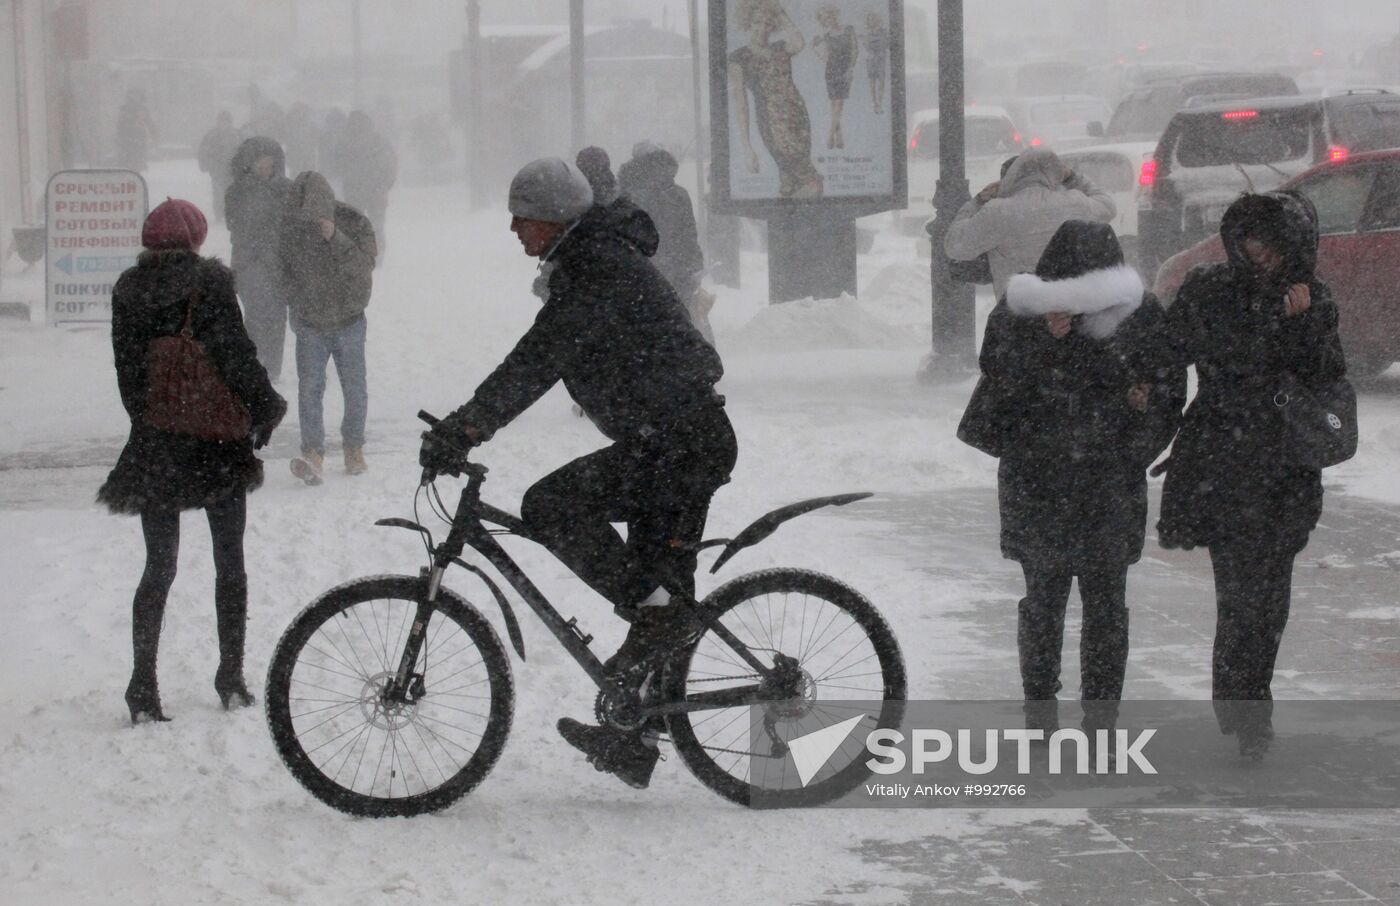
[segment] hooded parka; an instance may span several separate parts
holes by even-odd
[[[1158,534],[1164,547],[1206,546],[1227,541],[1262,544],[1289,556],[1303,549],[1320,516],[1323,496],[1320,471],[1291,464],[1285,448],[1285,428],[1281,411],[1272,402],[1283,375],[1292,375],[1307,388],[1324,389],[1344,376],[1346,369],[1337,329],[1338,313],[1327,286],[1315,276],[1319,229],[1310,201],[1289,192],[1242,196],[1225,214],[1220,228],[1228,262],[1198,267],[1188,274],[1167,317],[1175,355],[1182,365],[1196,365],[1199,384],[1168,462]],[[1283,271],[1272,277],[1261,275],[1247,257],[1243,245],[1248,235],[1264,236],[1284,254]],[[1300,283],[1310,287],[1311,304],[1303,313],[1285,318],[1284,303],[1288,286]]]
[[[660,236],[660,243],[652,262],[685,302],[699,285],[704,259],[699,243],[693,204],[688,192],[674,182],[680,167],[674,156],[664,149],[644,146],[641,153],[623,165],[619,172],[620,191],[651,217]]]

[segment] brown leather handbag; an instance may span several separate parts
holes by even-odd
[[[246,406],[225,384],[201,343],[194,339],[192,328],[193,310],[200,298],[197,289],[189,304],[182,327],[177,335],[152,339],[147,347],[147,380],[146,403],[143,416],[146,424],[160,430],[210,441],[230,442],[248,438],[251,430],[251,416]]]

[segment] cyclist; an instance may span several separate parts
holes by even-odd
[[[574,166],[554,157],[528,163],[515,175],[508,194],[512,228],[527,255],[538,258],[545,282],[544,305],[532,326],[469,400],[426,434],[420,459],[424,467],[438,467],[455,448],[485,442],[562,379],[571,396],[613,444],[565,465],[532,485],[522,500],[522,519],[573,572],[609,601],[631,624],[624,644],[605,666],[641,684],[648,653],[680,642],[685,634],[682,610],[693,600],[696,553],[712,494],[729,479],[737,454],[736,438],[715,385],[724,371],[717,353],[693,326],[680,299],[647,258],[656,250],[656,232],[646,215],[626,202],[595,206],[588,181]],[[598,768],[637,788],[646,788],[658,757],[656,727],[629,732],[560,719],[559,732]],[[626,522],[626,540],[611,526]]]

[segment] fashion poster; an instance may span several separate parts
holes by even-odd
[[[722,66],[723,96],[715,107],[717,140],[727,134],[727,171],[730,201],[767,203],[796,200],[889,198],[899,190],[895,157],[903,149],[893,133],[903,129],[902,112],[892,113],[901,26],[899,4],[886,0],[724,0],[722,61],[712,49],[712,66]],[[713,72],[712,85],[718,90],[721,79]]]

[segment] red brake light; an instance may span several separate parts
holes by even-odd
[[[1347,148],[1339,146],[1333,146],[1329,148],[1328,155],[1330,161],[1341,161],[1347,159],[1349,152]]]
[[[1032,147],[1039,147],[1041,144],[1041,139],[1037,137],[1033,137],[1030,143]]]
[[[1254,118],[1258,116],[1258,110],[1238,110],[1223,113],[1222,118],[1226,120],[1240,120]]]
[[[917,133],[911,137],[909,143],[909,150],[913,151],[917,150],[918,146],[918,137]]]
[[[1022,135],[1018,132],[1013,132],[1013,141],[1018,145],[1022,143]]]
[[[1139,179],[1139,186],[1151,187],[1155,182],[1157,166],[1155,159],[1149,159],[1142,162]]]

